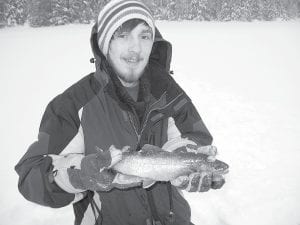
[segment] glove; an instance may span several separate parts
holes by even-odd
[[[211,172],[194,172],[196,173],[192,173],[188,176],[181,176],[171,181],[171,184],[179,188],[180,189],[185,190],[189,192],[205,192],[211,189],[218,189],[222,187],[224,185],[225,181],[224,177],[222,175],[210,173]],[[192,151],[192,152],[205,154],[210,156],[206,159],[212,162],[215,161],[215,157],[217,153],[217,148],[214,146],[203,146],[199,147],[195,145],[188,144],[188,145],[179,148],[174,151]]]
[[[215,161],[215,157],[217,154],[217,148],[215,146],[209,145],[205,146],[201,146],[189,144],[185,146],[186,150],[186,151],[191,152],[200,153],[210,156],[206,159],[209,161],[213,162]]]
[[[194,172],[196,173],[192,173],[188,176],[181,176],[171,181],[171,184],[182,190],[184,190],[190,192],[206,192],[210,190],[211,188],[214,189],[219,189],[224,185],[225,181],[225,180],[222,175],[215,175],[204,172],[200,173],[198,172]]]
[[[219,189],[225,184],[225,180],[223,176],[220,174],[216,174],[212,173],[214,174],[201,174],[200,177],[201,181],[199,181],[199,186],[201,185],[203,186],[202,190],[207,191],[211,188],[214,189]],[[217,150],[217,148],[216,147],[211,145],[203,146],[197,146],[188,144],[186,148],[190,151],[196,151],[196,153],[200,153],[204,154],[209,155],[207,159],[208,161],[213,162],[216,160]],[[193,179],[195,183],[196,182],[197,184],[197,177],[196,175]]]
[[[140,185],[141,181],[136,177],[119,174],[112,170],[110,168],[117,163],[122,159],[122,152],[127,150],[130,148],[127,146],[122,148],[121,150],[116,148],[112,145],[108,151],[104,151],[96,147],[97,152],[93,154],[88,155],[83,158],[81,162],[81,168],[79,169],[70,168],[67,170],[70,182],[74,188],[83,190],[102,191],[108,191],[115,187],[125,189],[123,188],[127,188]]]

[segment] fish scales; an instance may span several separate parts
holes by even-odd
[[[212,172],[216,174],[222,174],[226,173],[229,167],[227,164],[219,160],[210,163],[207,159],[207,155],[199,153],[187,152],[168,152],[161,149],[155,146],[149,145],[145,145],[140,152],[124,152],[122,155],[122,160],[113,166],[113,169],[123,174],[129,175],[136,176],[157,181],[168,181],[177,178],[178,176],[187,175],[193,172]]]

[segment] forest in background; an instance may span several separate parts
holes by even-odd
[[[285,20],[300,18],[300,0],[143,0],[153,12],[155,19],[162,20],[171,20],[175,21],[184,20],[211,21],[262,21]],[[95,21],[99,10],[110,0],[0,0],[0,27],[2,27],[28,24],[33,27],[70,24],[71,23],[83,23],[88,24]]]

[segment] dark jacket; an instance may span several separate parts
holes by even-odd
[[[73,202],[76,195],[65,191],[53,181],[53,155],[59,156],[73,145],[81,128],[83,134],[82,140],[84,147],[84,154],[90,154],[95,152],[95,145],[105,150],[113,144],[119,148],[129,145],[132,151],[137,151],[146,143],[161,147],[168,139],[168,120],[173,118],[178,129],[183,137],[186,137],[201,145],[211,144],[212,138],[190,99],[169,74],[171,55],[171,44],[164,40],[157,29],[153,48],[148,65],[141,79],[138,103],[132,100],[114,75],[98,47],[96,39],[96,27],[94,26],[91,37],[91,43],[95,58],[96,72],[89,74],[52,100],[47,107],[43,116],[40,126],[38,140],[32,144],[18,163],[15,168],[20,177],[18,186],[21,193],[28,200],[42,205],[57,208],[73,203],[75,217],[75,224],[95,224],[95,220],[89,223],[85,222],[88,210],[92,211],[98,222],[104,225],[117,225],[124,224],[137,225],[146,224],[146,219],[156,217],[160,220],[162,224],[171,224],[169,218],[170,208],[174,212],[173,225],[179,225],[190,224],[190,209],[188,204],[175,187],[171,186],[164,182],[158,182],[148,190],[138,187],[125,190],[114,189],[108,192],[85,192],[81,201]]]

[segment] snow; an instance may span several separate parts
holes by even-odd
[[[199,22],[174,22],[158,21],[157,25],[166,38],[173,44],[173,57],[172,68],[175,72],[174,77],[190,96],[214,137],[214,143],[219,149],[218,158],[230,164],[230,172],[226,177],[226,184],[222,189],[205,193],[184,193],[192,208],[192,220],[197,225],[287,225],[300,225],[300,149],[298,141],[300,140],[300,106],[299,102],[300,68],[299,64],[300,54],[300,21],[280,22],[229,23]],[[89,63],[89,59],[92,55],[89,45],[89,37],[91,25],[70,25],[61,27],[41,28],[20,27],[0,29],[0,97],[2,108],[0,113],[1,123],[1,141],[3,154],[0,160],[1,174],[0,201],[0,224],[28,225],[73,224],[73,212],[70,206],[59,209],[51,209],[28,202],[17,191],[17,175],[14,170],[14,166],[25,152],[28,146],[36,139],[40,120],[47,103],[55,96],[85,75],[93,71],[95,66]]]

